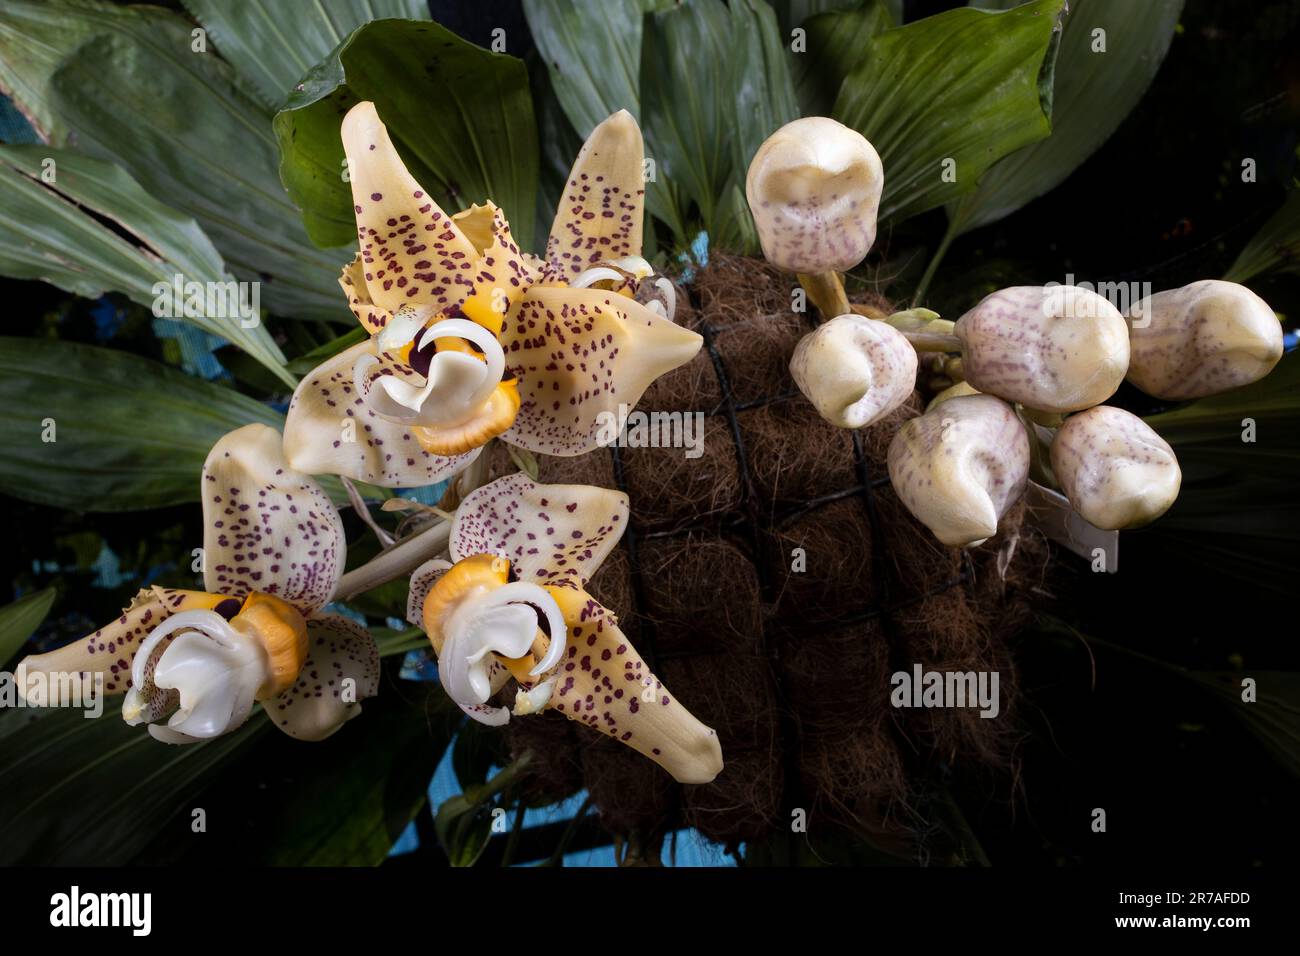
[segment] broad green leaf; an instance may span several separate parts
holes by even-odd
[[[861,64],[845,79],[832,115],[865,135],[880,153],[886,173],[880,220],[902,220],[955,199],[972,188],[993,162],[1050,134],[1052,76],[1065,0],[1037,0],[1000,14],[961,8],[879,34],[866,45]]]
[[[19,650],[47,616],[57,594],[55,588],[47,588],[24,596],[0,609],[0,667],[16,656]]]
[[[1262,227],[1241,252],[1225,276],[1230,281],[1244,283],[1257,276],[1274,269],[1290,272],[1300,272],[1300,188],[1291,188],[1280,208]]]
[[[1172,411],[1147,417],[1146,421],[1173,446],[1183,473],[1182,489],[1175,505],[1143,534],[1168,538],[1190,574],[1224,575],[1291,594],[1300,571],[1300,503],[1295,494],[1295,476],[1300,473],[1300,359],[1294,354],[1286,356],[1270,376],[1245,388],[1199,400]],[[1246,420],[1253,422],[1254,441],[1242,441]]]
[[[151,307],[157,297],[153,288],[160,282],[169,291],[176,275],[224,291],[229,317],[175,316],[238,345],[291,387],[297,382],[284,370],[284,357],[258,316],[256,327],[244,328],[238,309],[238,290],[208,238],[192,219],[157,201],[119,167],[69,151],[40,145],[0,146],[0,186],[6,198],[0,217],[0,273],[14,277],[40,279],[90,299],[109,291],[122,292],[141,305]]]
[[[385,679],[379,695],[362,703],[362,712],[324,742],[301,742],[271,730],[240,761],[193,801],[208,811],[209,833],[192,838],[181,836],[171,842],[190,844],[176,862],[186,865],[243,861],[251,865],[288,866],[374,866],[383,862],[400,834],[427,803],[428,785],[463,715],[434,684],[406,684]],[[170,848],[159,838],[147,856],[167,863]],[[219,832],[226,837],[220,843],[212,839]]]
[[[841,2],[789,3],[776,6],[780,17],[782,5],[787,8],[786,17],[802,16],[796,25],[801,24],[805,33],[803,52],[792,52],[789,58],[803,115],[826,115],[831,111],[846,76],[860,65],[871,38],[899,24],[886,0],[859,0],[855,2]]]
[[[326,360],[367,339],[370,333],[359,325],[346,333],[290,361],[289,368],[292,373],[301,376],[305,376]]]
[[[480,858],[493,834],[494,812],[503,808],[494,805],[494,797],[512,788],[529,762],[529,754],[524,754],[484,783],[469,787],[461,794],[447,800],[439,807],[435,817],[435,832],[452,865],[458,867],[472,866]]]
[[[330,0],[326,3],[288,2],[281,0],[182,0],[184,6],[205,28],[221,56],[234,66],[247,87],[269,110],[278,108],[299,80],[363,23],[382,18],[428,19],[428,4],[423,0]]]
[[[718,239],[714,226],[731,177],[733,164],[730,142],[735,130],[736,105],[719,92],[732,89],[730,57],[735,39],[731,17],[722,0],[686,0],[678,5],[648,16],[642,56],[642,122],[648,155],[656,161],[656,177],[678,191],[683,202],[693,203],[712,241]],[[688,239],[685,228],[673,229],[679,242]]]
[[[274,730],[259,714],[234,733],[194,746],[167,746],[153,739],[143,727],[127,725],[120,717],[121,697],[103,698],[103,714],[91,719],[80,709],[60,709],[7,734],[0,752],[0,778],[6,782],[0,794],[0,863],[55,865],[124,865],[167,824],[175,828],[171,838],[178,841],[191,833],[188,820],[176,817],[191,807],[205,784],[235,767],[257,736]]]
[[[7,451],[0,459],[0,490],[17,498],[80,511],[131,511],[198,500],[201,467],[212,445],[226,432],[256,421],[282,428],[283,417],[267,406],[224,387],[198,379],[151,360],[121,351],[55,340],[4,337],[0,339],[0,441]]]
[[[950,210],[954,235],[997,221],[1058,186],[1112,135],[1148,89],[1168,50],[1183,6],[1183,0],[1077,0],[1070,4],[1056,64],[1050,137],[1009,155],[983,175],[977,187]]]
[[[615,0],[594,4],[576,0],[525,0],[524,8],[533,38],[546,68],[551,92],[578,138],[579,147],[597,124],[619,109],[627,109],[645,127],[641,101],[642,56],[645,14],[655,8],[644,0]],[[670,181],[656,172],[646,187],[646,207],[651,216],[664,222],[679,241],[685,242],[686,229],[680,200]],[[576,155],[575,149],[551,161],[565,177]],[[559,146],[556,136],[543,136],[543,149],[551,150]],[[547,108],[539,103],[539,124],[545,129]],[[537,224],[549,232],[550,220]],[[649,158],[658,160],[651,148]]]
[[[232,69],[212,50],[194,51],[191,20],[158,7],[113,5],[93,0],[12,1],[0,6],[0,82],[55,147],[74,146],[78,152],[117,163],[160,201],[194,218],[225,259],[227,268],[240,280],[261,280],[261,302],[272,312],[290,317],[344,320],[348,312],[336,285],[339,267],[349,256],[346,251],[314,249],[278,177],[278,157],[268,112],[238,88]]]
[[[281,152],[280,175],[301,210],[311,237],[323,246],[355,241],[355,226],[350,188],[343,176],[344,153],[339,133],[342,116],[357,101],[372,100],[413,176],[450,213],[491,198],[506,214],[520,243],[532,239],[538,176],[538,142],[526,67],[521,60],[477,47],[436,23],[383,19],[362,26],[309,73],[273,120]]]
[[[762,143],[780,127],[799,117],[800,113],[776,16],[766,0],[733,0],[730,6],[733,40],[730,59],[735,128],[732,134],[733,150],[732,162],[733,180],[742,189],[750,162]]]
[[[639,116],[643,21],[641,0],[607,0],[594,4],[578,0],[524,0],[524,9],[535,44],[546,65],[555,93],[572,125],[584,138],[596,125],[621,108]]]

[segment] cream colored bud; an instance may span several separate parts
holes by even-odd
[[[925,410],[929,412],[941,404],[954,398],[980,394],[980,392],[964,380],[955,383],[936,394],[928,403]]]
[[[964,378],[976,389],[1044,412],[1065,413],[1090,407],[1108,399],[1121,384],[1129,364],[1129,336],[1123,316],[1107,299],[1093,292],[1073,286],[1021,286],[993,292],[957,321],[954,331],[962,343]]]
[[[745,192],[757,228],[765,257],[779,268],[794,273],[812,274],[846,271],[859,263],[868,253],[876,236],[876,221],[884,180],[883,166],[875,149],[861,134],[827,117],[805,117],[781,127],[760,146],[749,166]]]
[[[1181,471],[1171,446],[1137,416],[1115,407],[1098,406],[1067,418],[1056,434],[1051,447],[1051,466],[1061,488],[1075,510],[1087,521],[1102,530],[1118,530],[1146,525],[1163,514],[1177,498],[1181,482]]]
[[[885,323],[854,314],[847,314],[834,318],[803,337],[795,348],[790,364],[791,373],[797,385],[825,420],[841,428],[860,428],[872,423],[901,405],[911,394],[915,386],[918,362],[916,352],[902,333]]]
[[[1274,311],[1259,296],[1240,284],[1219,280],[1204,280],[1147,297],[1131,309],[1127,317],[1130,325],[1131,359],[1127,377],[1131,383],[1152,396],[1170,400],[1192,399],[1220,393],[1255,382],[1270,373],[1283,355],[1283,330]]]
[[[958,547],[976,545],[995,534],[1001,517],[1023,494],[1028,478],[1030,451],[1026,430],[1010,405],[990,395],[953,397],[928,413],[907,422],[896,434],[888,450],[888,468],[891,482],[902,503],[945,544]]]

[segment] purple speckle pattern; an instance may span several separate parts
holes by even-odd
[[[505,434],[506,439],[531,451],[567,457],[585,453],[598,447],[602,412],[617,414],[620,403],[632,409],[653,380],[692,359],[702,345],[701,336],[662,318],[630,298],[598,289],[536,286],[528,291],[506,317],[501,336],[508,372],[518,380],[521,406],[513,426]]]
[[[640,254],[643,227],[644,187],[643,161],[644,151],[642,136],[635,120],[624,111],[608,118],[595,128],[581,149],[570,172],[547,243],[545,256],[550,274],[569,280],[602,261]]]
[[[368,340],[326,361],[302,380],[292,398],[286,423],[286,450],[295,468],[311,474],[336,474],[386,487],[417,487],[438,482],[464,469],[478,455],[478,449],[461,455],[445,457],[426,452],[409,427],[383,419],[368,407],[353,385],[353,367],[363,354],[374,354],[375,344]],[[344,427],[351,420],[350,430]]]
[[[290,468],[282,451],[280,433],[266,425],[250,425],[225,435],[212,449],[203,468],[201,489],[205,526],[205,588],[212,593],[242,595],[257,591],[285,599],[306,615],[329,601],[343,572],[346,544],[341,519],[325,493],[313,479]]]
[[[988,295],[956,322],[954,332],[962,341],[963,374],[975,389],[1046,412],[1065,413],[1099,404],[1115,392],[1124,378],[1129,362],[1128,330],[1121,314],[1109,301],[1093,292],[1076,287],[1021,286],[1003,289]]]
[[[986,394],[951,398],[922,415],[906,422],[895,435],[888,449],[887,464],[892,487],[908,510],[947,544],[960,547],[993,535],[1004,512],[1021,497],[1027,485],[1030,453],[1026,429],[1008,403]]]
[[[103,674],[103,690],[106,695],[122,694],[132,687],[131,667],[137,650],[146,637],[160,624],[174,614],[184,610],[211,608],[220,599],[203,592],[154,587],[140,590],[117,619],[86,636],[48,653],[25,658],[27,672]],[[159,701],[150,706],[165,707],[165,702]],[[171,642],[162,642],[163,648]]]
[[[501,478],[470,493],[461,503],[453,526],[450,547],[454,561],[477,554],[492,554],[509,559],[520,580],[547,584],[566,579],[584,584],[619,541],[627,526],[628,498],[621,492],[581,485],[540,485],[520,473]]]
[[[302,740],[320,740],[328,736],[361,711],[361,701],[377,695],[379,680],[379,656],[377,647],[370,633],[356,622],[338,615],[318,615],[307,620],[308,653],[303,667],[295,684],[265,705],[273,724],[289,735]],[[344,701],[343,689],[347,680],[352,680],[354,690],[351,701]]]

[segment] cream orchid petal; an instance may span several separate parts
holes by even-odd
[[[391,313],[406,303],[420,303],[443,309],[462,299],[468,283],[466,272],[478,255],[473,244],[406,169],[371,101],[357,103],[346,115],[340,129],[347,159],[358,232],[363,278],[374,305]]]
[[[538,635],[539,613],[545,620],[554,652],[548,652],[532,672],[534,676],[557,663],[565,645],[566,624],[558,606],[546,590],[532,583],[514,582],[469,595],[455,606],[443,624],[443,645],[438,654],[440,679],[451,698],[463,707],[487,703],[492,693],[489,669],[493,660],[489,654],[517,660],[529,654]]]
[[[324,362],[302,380],[291,401],[284,433],[284,453],[292,467],[307,474],[335,474],[385,487],[418,487],[436,483],[459,473],[477,457],[479,449],[452,456],[436,455],[424,450],[409,427],[382,418],[358,395],[354,382],[354,367],[365,356],[375,357],[375,343],[368,340]]]
[[[124,694],[132,685],[132,663],[140,646],[155,627],[176,613],[193,609],[213,609],[230,600],[237,609],[239,602],[224,595],[153,587],[141,590],[117,619],[92,633],[50,652],[24,657],[15,670],[16,676],[45,674],[51,700],[27,700],[31,706],[56,705],[62,703],[60,695],[66,688],[69,698],[80,692],[83,701],[87,692],[94,690],[95,675],[102,675],[102,693],[109,695]],[[19,693],[25,695],[27,680],[15,680]],[[60,675],[80,675],[79,679],[54,680]]]
[[[371,300],[365,279],[365,269],[360,252],[354,259],[343,267],[338,282],[348,300],[349,307],[363,328],[372,335],[380,333],[386,328],[391,319],[389,311],[376,305]]]
[[[1160,292],[1137,303],[1126,317],[1130,329],[1131,359],[1126,373],[1129,381],[1149,395],[1169,400],[1187,400],[1221,393],[1255,382],[1270,373],[1284,354],[1283,326],[1274,310],[1252,290],[1238,284],[1221,280],[1202,280],[1177,289]]]
[[[453,562],[478,554],[491,554],[508,559],[521,581],[547,583],[566,578],[584,584],[616,546],[626,528],[629,511],[628,497],[621,492],[584,485],[547,485],[535,483],[526,474],[516,473],[482,486],[465,497],[458,509],[450,533],[449,550]]]
[[[1148,525],[1170,508],[1177,498],[1181,484],[1181,471],[1172,447],[1140,418],[1119,408],[1098,406],[1068,417],[1052,439],[1050,454],[1052,469],[1072,507],[1093,526],[1106,530],[1120,530]]]
[[[792,121],[772,134],[757,150],[747,171],[746,194],[765,257],[780,269],[795,273],[813,274],[852,269],[867,255],[874,242],[885,173],[875,148],[859,133],[827,117],[810,116]]]
[[[530,289],[506,318],[501,339],[510,373],[518,380],[521,403],[515,422],[504,434],[507,440],[530,451],[566,457],[585,453],[600,446],[603,423],[618,415],[620,404],[632,409],[653,380],[691,360],[701,347],[702,338],[624,296],[602,290],[536,286]]]
[[[604,260],[641,255],[644,208],[644,145],[639,125],[629,112],[620,109],[594,128],[581,149],[570,172],[548,239],[545,258],[552,274],[567,279]]]
[[[212,611],[196,610],[179,613],[157,628],[140,648],[133,665],[133,678],[138,685],[144,683],[146,666],[152,669],[152,683],[162,690],[176,691],[179,704],[167,722],[168,729],[191,738],[208,739],[234,730],[247,720],[260,689],[272,679],[271,665],[265,647],[256,638],[235,629],[223,616]],[[133,689],[123,709],[128,723],[140,723],[143,717],[132,705],[137,691]],[[155,659],[154,650],[165,647]]]
[[[679,782],[695,784],[710,783],[724,767],[718,734],[698,720],[662,685],[618,627],[613,615],[585,592],[569,587],[553,587],[548,589],[564,614],[569,636],[564,656],[555,674],[556,684],[548,706],[568,717],[619,740],[656,762]]]
[[[413,571],[409,582],[406,618],[409,623],[415,626],[421,626],[423,622],[423,610],[425,598],[441,576],[452,567],[452,563],[443,558],[434,558],[418,567]]]
[[[243,596],[256,591],[285,600],[306,615],[330,601],[345,566],[346,541],[340,516],[323,490],[312,478],[294,469],[286,459],[280,434],[266,425],[253,424],[227,434],[214,445],[204,465],[201,486],[205,530],[204,545],[204,582],[208,592]]]
[[[957,548],[977,545],[996,533],[1001,518],[1026,490],[1031,459],[1027,432],[1011,406],[995,397],[982,394],[949,399],[923,415],[907,421],[895,435],[888,448],[887,465],[892,486],[903,505],[943,543]]]
[[[361,701],[378,695],[380,655],[371,633],[359,624],[340,615],[324,614],[307,619],[308,648],[306,660],[294,685],[266,703],[267,716],[275,726],[296,739],[316,741],[329,737],[345,723],[361,713]]]

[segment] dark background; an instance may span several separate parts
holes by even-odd
[[[1108,864],[1153,861],[1235,865],[1292,865],[1300,846],[1298,781],[1214,694],[1180,668],[1203,672],[1300,670],[1293,594],[1252,586],[1211,565],[1193,562],[1158,528],[1123,536],[1121,574],[1093,576],[1081,560],[1066,558],[1042,603],[1091,639],[1038,629],[1026,635],[1020,648],[1028,699],[1021,771],[1014,780],[954,777],[954,793],[994,865]],[[1062,279],[1067,271],[1090,281],[1147,280],[1160,289],[1223,274],[1246,242],[1277,207],[1296,174],[1300,97],[1300,3],[1295,0],[1189,0],[1167,60],[1141,104],[1102,149],[1053,192],[1001,222],[957,239],[931,289],[930,305],[953,318],[991,287]],[[202,534],[198,509],[187,506],[138,514],[77,514],[2,497],[7,544],[0,573],[16,595],[54,584],[61,593],[38,639],[53,647],[116,615],[126,596],[143,584],[193,578],[174,558]],[[57,335],[176,361],[175,349],[152,335],[148,313],[115,296],[97,306],[40,283],[0,280],[5,335]],[[491,28],[503,25],[513,40],[528,33],[519,3],[431,3],[434,17],[471,40],[486,44]],[[1252,281],[1252,286],[1293,323],[1300,312],[1300,277],[1281,275]],[[936,243],[944,228],[936,210],[889,237],[890,248]],[[940,0],[908,0],[908,20],[960,5]],[[1258,159],[1258,182],[1240,182],[1241,158]],[[1090,833],[1091,810],[1107,809],[1108,833]],[[1138,411],[1151,411],[1149,402],[1126,390],[1119,401]],[[120,578],[100,560],[105,548],[120,559]]]

